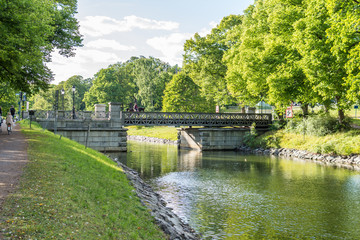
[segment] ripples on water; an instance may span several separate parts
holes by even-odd
[[[298,161],[262,156],[247,156],[233,152],[214,152],[180,151],[174,146],[139,143],[132,143],[128,146],[131,152],[120,156],[121,161],[141,173],[142,177],[152,185],[156,191],[160,193],[174,211],[207,239],[360,239],[360,173],[344,169],[337,169],[303,161]]]

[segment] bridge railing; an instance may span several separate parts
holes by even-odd
[[[47,110],[36,110],[34,114],[37,119],[54,119],[55,117],[55,111],[51,110],[45,111]],[[71,111],[58,111],[57,119],[73,119],[73,112]],[[75,114],[75,119],[79,119],[80,120],[85,119],[85,112],[83,111],[76,111]],[[106,119],[109,117],[109,113],[107,112],[108,113],[103,113],[103,116],[100,117]],[[92,114],[91,112],[91,118],[94,119],[99,118],[95,115],[94,111]]]
[[[156,126],[166,125],[181,126],[251,126],[255,121],[256,127],[265,127],[269,126],[272,122],[272,114],[252,114],[248,113],[244,114],[238,113],[190,113],[156,112],[122,112],[122,116],[124,120],[124,125],[133,125]]]
[[[272,114],[240,113],[185,113],[163,112],[121,112],[121,118],[123,118],[123,125],[126,126],[136,125],[151,126],[201,126],[210,127],[233,126],[251,126],[254,122],[257,127],[268,127],[272,122]],[[34,116],[38,119],[42,119],[55,120],[55,111],[36,111]],[[57,117],[60,120],[72,119],[72,111],[59,111]],[[105,113],[100,118],[93,113],[92,112],[91,117],[93,120],[108,119],[110,113]],[[79,111],[75,113],[75,115],[77,120],[81,120],[85,119],[85,112]]]

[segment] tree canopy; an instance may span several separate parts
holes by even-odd
[[[11,0],[0,0],[0,84],[7,82],[10,88],[30,93],[42,89],[46,89],[53,78],[52,73],[46,65],[47,62],[51,61],[51,54],[56,48],[62,56],[68,57],[74,55],[74,48],[80,46],[82,41],[81,36],[78,30],[79,26],[77,21],[74,16],[77,8],[77,0],[23,0],[19,1]]]

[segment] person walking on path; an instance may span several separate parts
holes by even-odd
[[[15,121],[15,113],[16,111],[13,105],[12,105],[10,109],[10,112],[13,118],[13,121]]]
[[[8,194],[13,193],[15,190],[22,174],[24,167],[28,161],[27,150],[27,143],[25,137],[21,132],[19,124],[15,124],[13,128],[13,132],[11,135],[7,135],[6,130],[6,124],[2,124],[2,132],[0,132],[0,224],[6,220],[2,214],[2,210],[3,204]],[[2,235],[0,229],[0,239],[4,239]]]

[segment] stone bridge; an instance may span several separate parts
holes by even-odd
[[[272,118],[271,114],[261,114],[249,113],[245,114],[223,113],[214,114],[206,113],[174,113],[152,112],[122,112],[120,103],[112,103],[109,103],[109,112],[107,113],[105,104],[99,104],[95,105],[95,112],[87,111],[81,112],[77,112],[75,118],[73,118],[71,111],[36,111],[32,118],[39,123],[42,127],[61,135],[69,138],[96,150],[104,152],[117,151],[127,151],[127,130],[125,126],[137,125],[150,126],[188,126],[190,129],[183,128],[178,130],[179,139],[182,147],[193,148],[201,150],[213,150],[232,149],[241,144],[241,139],[245,132],[249,131],[248,127],[255,123],[258,129],[267,129],[272,122]],[[190,128],[193,126],[201,126],[206,128]],[[219,128],[221,127],[238,127],[236,128]]]

